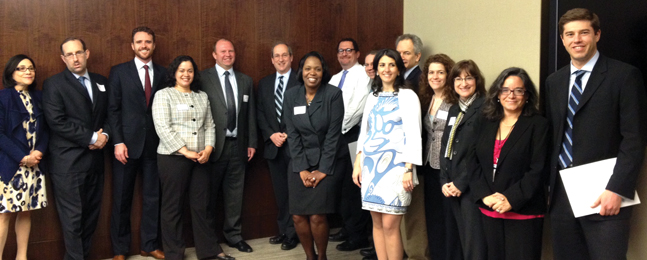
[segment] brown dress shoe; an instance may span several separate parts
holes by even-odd
[[[150,252],[141,251],[141,256],[148,257],[146,256],[151,256],[155,258],[156,259],[165,259],[165,257],[164,252],[158,249]]]
[[[113,258],[113,260],[125,260],[125,256],[123,255],[115,255]]]

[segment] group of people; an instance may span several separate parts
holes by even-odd
[[[599,54],[596,46],[601,34],[598,16],[586,9],[576,8],[565,13],[559,20],[560,36],[572,63],[547,77],[543,101],[526,70],[512,66],[499,74],[487,91],[479,66],[472,60],[454,61],[446,54],[433,54],[419,67],[423,42],[415,35],[405,34],[396,39],[396,48],[369,52],[362,67],[359,46],[352,37],[339,40],[336,52],[342,71],[332,76],[322,54],[313,51],[300,58],[296,72],[292,71],[293,54],[290,45],[280,42],[273,45],[271,60],[277,72],[260,79],[256,92],[251,78],[233,68],[236,53],[232,42],[222,38],[213,45],[214,66],[200,72],[191,56],[177,56],[166,69],[152,62],[156,34],[148,27],[136,27],[131,34],[135,59],[112,67],[109,78],[87,71],[90,52],[80,38],[67,38],[61,45],[61,58],[68,68],[44,81],[42,96],[35,88],[36,64],[26,55],[15,55],[5,65],[0,101],[0,183],[3,191],[0,208],[0,241],[4,249],[10,217],[16,214],[17,259],[25,259],[30,226],[29,211],[47,206],[44,172],[50,175],[66,247],[65,259],[87,259],[97,221],[103,188],[103,149],[109,141],[114,145],[111,235],[114,260],[123,260],[130,250],[130,213],[136,174],[141,171],[144,188],[141,228],[141,254],[159,259],[184,259],[183,204],[188,198],[198,259],[235,259],[220,248],[215,227],[215,197],[222,188],[225,216],[222,230],[228,245],[246,253],[253,250],[242,238],[240,220],[246,164],[255,155],[259,128],[276,198],[279,233],[268,241],[290,251],[300,243],[308,260],[326,259],[328,241],[343,241],[336,249],[359,252],[369,259],[454,259],[541,259],[544,217],[551,217],[554,259],[625,259],[628,246],[631,207],[619,207],[623,198],[632,198],[647,143],[647,97],[639,69]],[[558,171],[612,157],[618,158],[606,190],[591,200],[592,207],[600,207],[599,214],[575,218]],[[339,213],[344,225],[337,234],[329,234],[328,214]],[[368,240],[371,219],[373,248]]]

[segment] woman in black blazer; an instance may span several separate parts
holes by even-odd
[[[444,130],[441,143],[440,164],[440,180],[442,187],[442,192],[445,197],[446,233],[448,259],[482,259],[485,254],[485,244],[482,232],[480,216],[478,209],[471,199],[471,193],[469,183],[474,177],[468,169],[483,119],[481,110],[485,95],[484,79],[477,65],[471,60],[463,60],[456,63],[451,70],[448,78],[452,81],[455,92],[445,98],[454,105],[449,109],[447,124]]]
[[[17,241],[17,250],[16,259],[27,259],[27,248],[31,224],[30,215],[31,210],[39,209],[47,206],[44,175],[39,166],[47,147],[48,135],[41,105],[41,92],[35,90],[35,80],[36,74],[35,65],[32,59],[25,55],[20,54],[9,59],[4,70],[3,81],[4,89],[0,90],[0,230],[5,231],[0,233],[0,257],[2,256],[10,220],[15,214],[16,218],[15,228]]]
[[[540,259],[541,255],[543,217],[546,210],[545,182],[547,175],[548,121],[539,115],[537,107],[538,97],[535,87],[525,70],[513,67],[505,70],[500,74],[489,90],[483,110],[486,120],[483,124],[475,151],[475,155],[470,168],[476,177],[472,183],[473,198],[480,207],[483,229],[486,238],[488,259]]]
[[[287,90],[285,94],[283,119],[286,125],[293,173],[288,175],[289,201],[289,210],[293,217],[295,228],[308,259],[312,260],[316,258],[313,242],[317,245],[318,260],[327,259],[326,252],[328,241],[328,224],[326,214],[334,213],[341,180],[338,173],[343,171],[344,164],[340,162],[347,158],[349,153],[342,153],[342,149],[348,149],[341,146],[340,138],[344,109],[342,91],[334,86],[327,84],[330,78],[327,66],[322,56],[316,52],[310,52],[301,59],[297,73],[297,77],[302,85]]]

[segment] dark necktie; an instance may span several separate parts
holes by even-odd
[[[283,80],[282,80],[284,76],[279,76],[279,83],[277,88],[275,92],[275,108],[278,122],[281,123],[282,108],[283,98]]]
[[[561,150],[559,157],[559,162],[563,169],[569,167],[573,161],[573,138],[572,140],[573,132],[573,119],[577,108],[581,99],[582,93],[583,92],[581,80],[586,71],[582,70],[575,71],[576,78],[572,87],[568,104],[567,114],[564,137],[563,140]]]
[[[225,89],[226,93],[227,113],[227,129],[232,132],[236,129],[236,112],[235,99],[232,86],[230,82],[229,77],[230,73],[227,71],[224,72],[225,78]]]
[[[345,70],[344,69],[342,77],[338,86],[339,89],[340,87],[340,90],[343,86],[345,79],[346,76],[348,72],[349,71]]]
[[[86,87],[86,91],[87,91],[92,102],[93,102],[93,100],[91,88],[88,88],[84,83],[84,82],[86,78],[84,76],[80,76],[78,79],[78,80],[85,89]]]
[[[151,82],[150,80],[149,69],[148,65],[144,65],[145,73],[145,85],[144,83],[146,100],[147,107],[148,107],[150,103],[150,99],[152,91]]]

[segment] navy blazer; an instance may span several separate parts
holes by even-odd
[[[257,124],[264,140],[264,158],[269,159],[275,159],[278,152],[278,147],[276,147],[270,138],[271,135],[277,132],[286,132],[285,121],[278,122],[275,106],[275,83],[278,75],[274,73],[265,77],[259,81],[256,99],[257,103],[256,107],[257,111]],[[293,70],[287,80],[284,79],[284,85],[286,88],[284,92],[284,104],[285,102],[285,95],[288,90],[298,85],[296,74],[296,71]],[[287,147],[287,143],[283,143],[283,147]]]
[[[493,153],[499,127],[500,120],[489,120],[484,122],[475,149],[475,155],[469,170],[474,174],[475,179],[470,185],[475,202],[484,209],[492,210],[481,202],[483,198],[498,192],[506,196],[512,208],[512,212],[528,215],[535,215],[544,214],[546,210],[546,199],[545,184],[548,177],[548,168],[547,164],[549,139],[548,134],[548,121],[540,115],[520,116],[500,152],[495,175],[493,177]]]
[[[317,170],[328,175],[334,175],[335,163],[340,156],[344,156],[342,152],[341,129],[344,113],[342,91],[334,86],[327,84],[319,87],[309,107],[305,97],[305,86],[294,87],[287,91],[284,98],[284,110],[283,119],[287,127],[288,143],[292,160],[293,172],[299,172],[305,170]],[[295,114],[295,107],[301,107],[305,108],[305,113]]]
[[[23,126],[23,122],[29,119],[29,114],[24,105],[17,91],[13,88],[9,88],[0,90],[0,180],[6,184],[12,179],[19,167],[20,162],[25,156],[29,155],[31,150],[27,142],[26,132]],[[42,100],[40,91],[30,91],[30,95],[32,100],[33,112],[36,122],[36,138],[35,149],[45,154],[49,137],[41,105]]]

